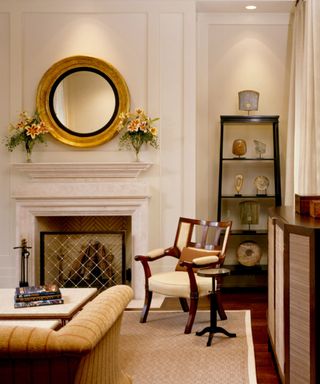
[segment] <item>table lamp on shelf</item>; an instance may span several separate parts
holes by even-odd
[[[259,223],[259,216],[260,204],[253,200],[249,200],[247,201],[243,201],[239,203],[240,205],[240,216],[241,224],[248,224],[248,231],[253,232],[249,226],[254,225]]]
[[[238,92],[239,102],[239,110],[246,111],[247,111],[249,116],[250,111],[256,111],[258,110],[259,96],[259,92],[252,90],[244,90]]]

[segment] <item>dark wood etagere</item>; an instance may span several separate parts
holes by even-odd
[[[220,145],[217,213],[217,220],[229,219],[233,221],[232,235],[229,244],[229,250],[224,265],[231,270],[231,275],[224,279],[224,288],[267,288],[267,226],[268,208],[281,205],[281,189],[279,143],[279,116],[275,115],[221,115],[220,120]],[[239,262],[236,255],[238,246],[242,243],[256,243],[262,254],[261,260],[254,265],[244,265]],[[253,201],[258,205],[259,213],[259,223],[255,225],[247,225],[242,223],[240,219],[240,203]],[[232,150],[233,140],[242,139],[246,142],[246,153],[241,156],[235,155]],[[269,183],[265,193],[260,193],[256,188],[255,179],[259,176],[266,178]],[[236,174],[243,174],[243,186],[240,194],[235,190],[234,182]],[[265,153],[261,154],[256,151],[254,140],[258,140],[266,145]]]

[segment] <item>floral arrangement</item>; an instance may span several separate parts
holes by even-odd
[[[25,149],[27,153],[27,160],[31,161],[30,160],[31,153],[35,143],[45,143],[45,135],[49,132],[47,128],[40,118],[37,112],[31,117],[25,112],[20,113],[20,119],[16,125],[10,124],[10,136],[6,137],[6,141],[5,144],[9,151],[12,152],[14,148],[20,145],[24,145]]]
[[[133,112],[122,113],[120,116],[120,122],[117,129],[120,131],[125,130],[124,134],[120,138],[119,143],[120,149],[125,148],[129,149],[132,147],[135,152],[137,160],[139,159],[139,154],[142,144],[150,144],[153,148],[158,148],[158,133],[157,128],[153,126],[155,121],[159,120],[159,118],[150,119],[146,114],[142,108],[138,108]]]

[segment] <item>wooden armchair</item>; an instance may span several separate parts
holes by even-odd
[[[166,296],[178,297],[183,311],[189,312],[187,323],[185,329],[185,333],[191,333],[192,327],[197,309],[199,297],[207,296],[212,288],[212,280],[205,277],[200,277],[195,273],[198,268],[210,268],[221,267],[225,258],[227,244],[232,224],[231,221],[219,222],[202,220],[180,217],[173,247],[163,249],[158,249],[150,251],[146,256],[140,255],[135,256],[135,260],[140,261],[143,267],[145,276],[145,300],[143,309],[141,315],[140,322],[146,322],[152,299],[153,291]],[[179,260],[174,271],[154,274],[151,273],[151,269],[149,263],[164,257],[169,256]],[[227,319],[221,302],[220,291],[220,283],[218,280],[217,287],[218,313],[221,319]],[[187,299],[189,299],[190,305],[188,305]]]

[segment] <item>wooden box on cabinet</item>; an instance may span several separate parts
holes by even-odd
[[[310,216],[311,216],[315,218],[320,218],[320,201],[318,200],[311,200],[310,203]]]
[[[297,194],[295,194],[295,209],[298,214],[303,215],[309,215],[310,213],[310,209],[311,201],[319,200],[320,202],[320,196],[305,196]]]

